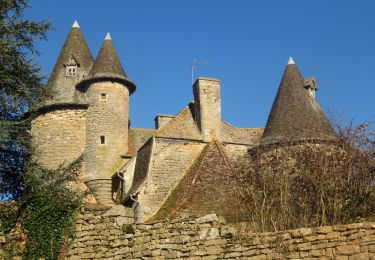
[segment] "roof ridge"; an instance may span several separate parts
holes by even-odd
[[[189,109],[189,106],[188,105],[186,106],[182,109],[170,120],[164,125],[158,129],[157,128],[153,136],[157,137],[157,135],[161,133],[163,131],[169,127],[169,125],[170,125],[175,121],[185,112]]]

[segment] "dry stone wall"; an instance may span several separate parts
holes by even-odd
[[[77,217],[77,237],[68,253],[68,259],[76,260],[83,259],[302,259],[306,260],[317,259],[343,259],[347,260],[362,259],[375,259],[375,223],[358,223],[345,225],[327,226],[315,228],[302,228],[294,230],[279,232],[257,233],[247,232],[229,225],[220,220],[217,216],[213,214],[194,219],[152,223],[153,224],[131,224],[131,209],[116,206],[108,210],[97,210],[87,209]]]
[[[235,227],[227,224],[213,214],[194,219],[190,219],[141,224],[133,224],[133,210],[120,205],[111,208],[95,205],[86,204],[77,216],[76,225],[76,237],[66,255],[66,259],[76,260],[87,259],[187,259],[193,260],[226,259],[301,259],[305,260],[320,259],[355,260],[375,259],[375,222],[369,222],[311,228],[302,228],[293,230],[278,232],[257,233],[247,232],[244,223]],[[2,251],[5,245],[5,237],[0,234],[0,259],[5,259]]]

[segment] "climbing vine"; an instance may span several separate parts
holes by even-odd
[[[22,255],[24,259],[57,259],[63,256],[69,244],[74,239],[75,219],[75,212],[80,206],[84,195],[83,191],[79,188],[79,182],[78,177],[81,163],[81,159],[79,159],[71,164],[66,166],[62,166],[55,170],[47,170],[32,162],[28,164],[27,171],[24,179],[25,187],[24,194],[20,201],[16,203],[8,203],[8,205],[0,208],[0,213],[1,229],[8,239],[8,247],[7,257],[13,255],[15,249],[18,255]],[[17,248],[11,246],[17,244]],[[19,246],[23,242],[23,246]]]

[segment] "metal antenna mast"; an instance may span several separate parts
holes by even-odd
[[[192,85],[194,82],[194,71],[195,67],[199,65],[213,63],[213,61],[198,61],[195,59],[194,59],[191,66],[192,72]]]

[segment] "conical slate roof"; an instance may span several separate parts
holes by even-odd
[[[130,93],[134,93],[136,86],[128,79],[119,59],[116,51],[111,37],[109,33],[106,36],[102,46],[96,59],[95,60],[87,78],[79,84],[83,84],[85,82],[95,80],[105,80],[109,79],[121,81],[123,83],[129,88]]]
[[[77,22],[75,22],[68,35],[46,86],[46,98],[45,102],[48,104],[63,103],[73,103],[74,101],[75,86],[82,78],[88,74],[93,62],[93,57]],[[78,67],[78,71],[76,75],[72,76],[66,76],[66,65],[73,61],[77,63]]]
[[[290,59],[286,68],[284,74],[271,110],[263,136],[261,140],[261,144],[268,144],[286,141],[296,141],[316,139],[332,140],[335,136],[335,132],[325,116],[315,98],[310,96],[304,86],[304,79],[297,67],[292,59]]]

